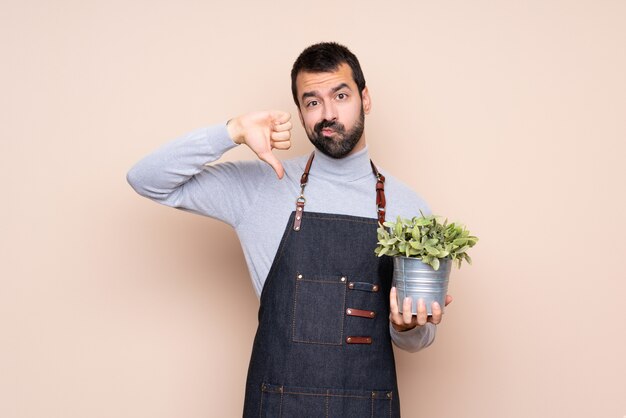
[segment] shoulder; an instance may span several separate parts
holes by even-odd
[[[425,214],[430,214],[431,210],[425,199],[418,193],[406,184],[390,174],[381,168],[381,172],[385,177],[385,192],[387,203],[387,219],[392,220],[399,216],[406,218],[410,218],[414,216],[419,216],[421,211]]]

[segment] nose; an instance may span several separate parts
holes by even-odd
[[[333,121],[337,119],[337,113],[335,105],[332,101],[327,101],[324,105],[324,116],[323,114],[324,119],[328,120],[329,121]]]

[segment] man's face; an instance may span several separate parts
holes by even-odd
[[[351,68],[345,63],[340,65],[336,71],[320,73],[303,72],[299,73],[296,79],[296,84],[298,95],[300,119],[309,138],[315,147],[325,154],[334,158],[340,158],[363,149],[365,145],[364,128],[364,115],[370,112],[370,100],[367,87],[363,90],[361,98],[352,76]]]

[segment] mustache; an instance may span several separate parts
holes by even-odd
[[[321,130],[327,128],[332,128],[336,131],[339,132],[343,132],[344,130],[344,125],[338,122],[334,121],[329,121],[324,119],[316,124],[315,123],[314,130],[319,136],[321,134]]]

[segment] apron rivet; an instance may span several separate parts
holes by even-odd
[[[376,292],[380,289],[379,288],[378,285],[374,285],[372,288],[373,291]]]
[[[299,220],[302,218],[299,216],[297,216],[296,219]]]
[[[354,283],[349,283],[348,287],[351,289],[354,289]]]
[[[295,230],[297,231],[301,228],[298,227],[296,227]]]
[[[346,281],[346,277],[341,277],[341,281],[344,282]]]
[[[372,398],[375,398],[376,396],[376,392],[372,392],[371,394]]]
[[[387,398],[391,398],[392,397],[392,393],[390,392],[387,393]]]
[[[374,318],[373,317],[375,316],[375,312],[370,312],[369,316],[370,314],[370,317]]]
[[[352,310],[351,309],[347,309],[347,314],[349,314],[349,316],[352,312]]]
[[[299,279],[302,279],[303,278],[302,274],[300,274],[296,277]]]

